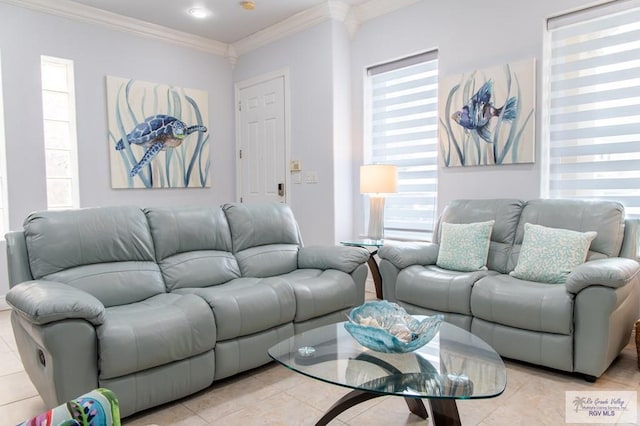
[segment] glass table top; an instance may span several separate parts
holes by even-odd
[[[384,245],[384,240],[362,239],[356,239],[350,240],[340,241],[340,244],[348,246],[367,247],[374,247],[379,248]]]
[[[360,345],[346,330],[343,322],[321,327],[296,335],[281,342],[269,349],[268,353],[276,361],[288,368],[304,375],[329,383],[357,390],[387,395],[422,398],[467,399],[496,397],[504,391],[506,384],[506,370],[500,357],[485,341],[458,327],[444,322],[435,338],[423,347],[413,352],[401,354],[389,354],[372,351]]]

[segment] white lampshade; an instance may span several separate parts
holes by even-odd
[[[371,164],[369,165],[364,165],[360,167],[360,193],[365,194],[374,194],[393,193],[397,192],[397,166],[393,165],[377,164]]]

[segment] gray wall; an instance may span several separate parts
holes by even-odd
[[[352,239],[357,234],[353,229],[353,216],[354,198],[360,199],[358,187],[353,193],[352,188],[360,181],[352,179],[353,146],[351,138],[352,129],[351,110],[351,88],[350,67],[351,41],[344,25],[336,22],[333,26],[333,53],[332,57],[333,67],[332,75],[333,79],[333,116],[334,132],[333,145],[334,185],[333,192],[335,201],[334,206],[335,227],[334,232],[334,241],[336,242]]]
[[[234,81],[239,82],[282,69],[289,71],[291,94],[290,104],[291,118],[291,158],[302,161],[302,184],[291,184],[289,201],[300,225],[302,235],[306,245],[326,245],[352,238],[353,208],[354,201],[352,176],[351,105],[350,58],[351,40],[344,24],[336,21],[329,21],[243,55],[239,59],[234,71]],[[308,171],[317,171],[318,181],[314,184],[307,184],[305,178]]]
[[[233,88],[231,65],[222,57],[132,35],[100,26],[95,26],[0,3],[0,47],[4,96],[10,229],[21,229],[24,218],[32,211],[46,208],[46,193],[40,74],[40,54],[73,59],[75,72],[78,147],[81,206],[116,205],[124,204],[145,206],[160,205],[216,205],[235,200]],[[209,117],[212,146],[212,187],[204,189],[142,190],[111,190],[110,183],[105,78],[111,75],[204,90],[209,94]],[[6,293],[7,287],[4,241],[0,248],[0,294]]]
[[[291,158],[301,160],[303,169],[302,184],[292,184],[290,190],[290,203],[298,221],[305,244],[334,244],[334,185],[333,140],[334,136],[333,117],[333,28],[336,23],[326,22],[309,29],[250,52],[240,57],[234,69],[234,81],[239,82],[286,68],[289,72],[291,101],[290,107],[291,145]],[[316,184],[307,184],[305,178],[307,171],[317,171],[318,180]]]

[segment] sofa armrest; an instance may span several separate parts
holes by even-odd
[[[568,291],[575,294],[587,287],[593,285],[605,286],[616,289],[623,286],[632,281],[637,275],[640,270],[640,264],[636,261],[629,258],[612,258],[600,259],[587,262],[576,267],[567,278],[566,287]]]
[[[25,235],[23,231],[10,231],[5,235],[6,243],[6,247],[7,263],[9,279],[9,287],[12,287],[18,284],[26,281],[33,280],[31,273],[26,246]]]
[[[88,293],[63,283],[48,281],[33,280],[22,283],[12,288],[6,295],[6,301],[16,312],[30,322],[41,325],[65,319],[84,319],[95,325],[101,325],[104,321],[104,305],[96,298]]]
[[[384,245],[378,252],[379,257],[388,261],[394,265],[397,269],[403,269],[412,265],[431,265],[435,264],[438,256],[439,245],[434,243],[402,243],[400,244],[394,244]]]
[[[351,274],[358,266],[367,262],[370,256],[369,251],[364,248],[348,246],[339,246],[323,247],[315,246],[313,247],[303,247],[299,249],[298,256],[298,267],[302,269],[308,268],[313,269],[334,269]]]

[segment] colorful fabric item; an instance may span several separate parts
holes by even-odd
[[[104,388],[98,388],[73,400],[52,409],[20,424],[17,426],[121,426],[120,420],[119,403],[114,393],[108,389]]]
[[[585,261],[591,243],[596,236],[598,232],[580,232],[564,229],[550,228],[525,222],[523,240],[517,264],[514,271],[510,272],[511,276],[525,280],[553,284],[563,284],[573,269]]]
[[[456,224],[443,222],[441,228],[440,245],[436,265],[444,269],[467,272],[486,269],[486,264],[490,243],[490,237],[495,220],[490,221],[466,224]]]

